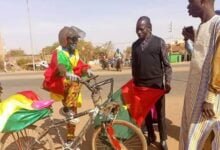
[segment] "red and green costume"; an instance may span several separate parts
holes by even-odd
[[[65,76],[61,76],[57,73],[59,73],[58,67],[59,65],[63,65],[68,73],[76,74],[77,75],[81,77],[82,76],[86,73],[89,66],[81,61],[79,57],[79,53],[77,49],[75,49],[73,54],[71,55],[66,49],[59,46],[54,52],[52,55],[51,63],[50,64],[44,75],[45,79],[43,83],[44,89],[45,89],[51,92],[51,98],[55,100],[61,101],[61,99],[64,106],[69,108],[70,109],[75,113],[77,113],[77,107],[81,107],[82,103],[82,97],[80,92],[81,86],[81,84],[77,82],[72,82],[67,80]],[[67,140],[72,140],[75,136],[75,125],[68,121],[67,126]]]
[[[64,49],[60,46],[53,52],[51,60],[49,67],[44,74],[45,78],[43,85],[44,89],[45,89],[51,92],[51,95],[53,99],[58,100],[62,100],[63,98],[64,93],[65,89],[65,83],[69,83],[68,82],[65,77],[61,76],[58,75],[58,65],[61,64],[65,66],[67,72],[75,74],[81,77],[86,71],[89,67],[89,65],[85,64],[79,57],[79,53],[77,49],[75,50],[73,55],[71,55]],[[80,93],[78,100],[79,103],[81,103],[82,99]]]

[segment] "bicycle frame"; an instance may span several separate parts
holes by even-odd
[[[113,80],[114,79],[110,78],[94,84],[95,85],[91,85],[87,82],[89,81],[79,81],[83,84],[89,89],[92,93],[91,97],[95,108],[86,110],[82,112],[75,114],[74,114],[70,117],[65,118],[55,122],[53,118],[52,113],[51,114],[49,117],[50,122],[51,120],[51,125],[45,129],[44,128],[44,132],[40,133],[40,135],[32,145],[36,144],[36,142],[39,142],[41,138],[45,136],[49,131],[50,129],[55,128],[61,143],[63,146],[63,148],[70,148],[76,149],[80,143],[83,137],[87,131],[89,127],[94,121],[96,117],[99,113],[103,105],[111,101],[111,96],[113,92]],[[60,133],[60,130],[57,128],[60,126],[67,123],[69,121],[86,115],[89,115],[90,117],[89,119],[83,127],[80,132],[78,136],[72,142],[68,147],[65,146],[65,143]],[[107,100],[102,104],[100,105],[98,105],[96,99],[95,101],[94,95],[98,93],[96,92],[99,92],[100,88],[98,88],[106,84],[110,84],[109,83],[111,84],[110,89]],[[96,77],[90,79],[88,80],[94,79],[97,77],[96,75]],[[51,110],[52,112],[52,107]]]

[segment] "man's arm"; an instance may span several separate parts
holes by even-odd
[[[193,42],[192,41],[188,39],[188,40],[185,41],[185,48],[187,52],[187,53],[191,55],[193,51]]]
[[[212,60],[211,69],[211,77],[208,89],[208,94],[206,99],[202,106],[203,116],[209,118],[215,117],[214,106],[214,104],[217,99],[217,94],[220,94],[220,70],[219,66],[220,60],[220,33],[219,31],[215,45],[216,43],[216,48],[215,53]]]
[[[131,49],[131,62],[132,76],[134,79],[135,75],[135,43],[133,43]]]
[[[164,40],[161,40],[161,51],[162,57],[161,57],[163,64],[165,76],[165,88],[167,93],[169,93],[170,89],[171,89],[170,85],[171,83],[172,73],[172,69],[168,59],[168,54]]]
[[[220,32],[219,32],[216,44],[216,51],[213,57],[212,64],[212,73],[210,85],[209,87],[209,91],[214,92],[212,93],[220,94],[220,66],[219,68],[220,60]]]
[[[217,37],[216,45],[216,49],[215,53],[213,57],[211,71],[211,79],[209,84],[209,88],[208,97],[207,101],[214,102],[214,100],[217,94],[220,94],[220,66],[219,68],[220,60],[220,31]]]

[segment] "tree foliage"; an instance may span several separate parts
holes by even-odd
[[[86,41],[82,40],[80,40],[77,45],[77,48],[79,51],[81,59],[85,62],[89,62],[87,61],[92,60],[94,59],[94,47],[91,42]]]
[[[100,46],[93,46],[93,44],[91,42],[83,40],[80,40],[77,45],[77,48],[79,51],[81,59],[85,62],[87,62],[91,60],[98,59],[101,53],[103,53],[107,55],[108,56],[113,56],[114,52],[113,49],[114,47],[112,42],[110,41],[105,43]],[[59,45],[58,41],[50,46],[48,46],[42,49],[41,58],[45,58],[46,55],[51,55],[54,49],[55,50]]]
[[[20,49],[16,49],[14,50],[10,50],[7,54],[7,55],[12,56],[17,56],[15,57],[20,56],[24,56],[25,54],[24,50]]]
[[[24,67],[24,65],[28,63],[32,63],[32,59],[28,58],[20,58],[22,59],[18,59],[16,62],[18,66]]]
[[[124,52],[125,52],[125,58],[130,59],[131,53],[131,47],[127,47]]]
[[[50,46],[48,46],[42,49],[42,55],[48,55],[52,54],[52,52],[60,45],[58,44],[60,43],[56,42]]]

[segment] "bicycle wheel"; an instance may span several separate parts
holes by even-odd
[[[39,139],[40,134],[41,133],[43,132],[43,129],[34,125],[32,125],[27,128],[23,130],[16,132],[11,133],[7,133],[3,134],[0,140],[0,150],[54,150],[54,144],[52,138],[47,134],[43,136],[41,136],[43,137]],[[38,141],[37,141],[38,139],[40,140]]]
[[[133,124],[126,121],[120,120],[114,120],[113,123],[113,128],[117,139],[120,143],[121,146],[122,144],[122,150],[146,150],[147,148],[146,141],[144,136],[141,130]],[[101,126],[94,131],[92,139],[92,149],[95,150],[113,150],[113,148],[110,143],[107,137],[105,132],[102,131],[104,130]]]

